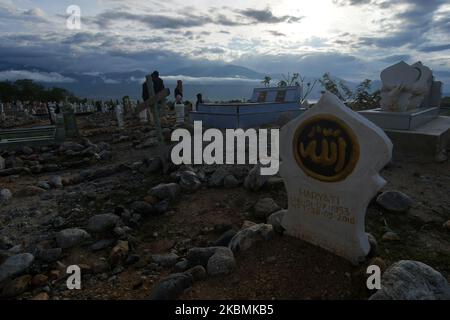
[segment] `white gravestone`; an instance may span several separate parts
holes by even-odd
[[[416,109],[420,107],[425,99],[429,94],[431,90],[433,81],[433,75],[431,70],[420,62],[410,65],[402,61],[389,67],[382,71],[380,76],[382,81],[381,98],[381,108],[385,111],[393,111],[402,112]]]
[[[290,122],[282,128],[280,141],[281,151],[281,159],[280,174],[284,179],[288,194],[288,211],[282,222],[287,234],[299,238],[328,250],[351,261],[355,264],[364,260],[370,250],[368,238],[365,232],[365,222],[366,208],[379,189],[383,187],[386,182],[378,173],[390,161],[392,154],[392,143],[383,131],[371,122],[346,106],[334,95],[327,92],[314,107]]]

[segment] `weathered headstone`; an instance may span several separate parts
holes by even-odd
[[[370,250],[368,237],[365,231],[365,219],[366,209],[370,201],[386,182],[378,173],[390,160],[392,155],[392,143],[382,130],[371,122],[347,107],[335,95],[326,92],[315,106],[283,127],[281,134],[281,161],[280,174],[284,179],[288,194],[288,212],[281,223],[287,234],[304,240],[328,250],[351,261],[355,264],[365,259]]]

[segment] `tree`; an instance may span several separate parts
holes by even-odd
[[[271,80],[272,82],[272,78],[269,76],[265,76],[262,82],[261,80],[261,82],[265,87],[269,87],[270,85]]]
[[[338,83],[332,79],[329,73],[325,73],[319,81],[325,90],[330,92],[338,97],[340,100],[345,102],[346,100],[344,96],[344,95],[348,95],[348,91],[347,94],[342,94],[340,90],[339,86],[343,84],[341,81],[338,85]]]
[[[377,108],[381,99],[380,95],[380,91],[371,92],[371,80],[366,79],[359,84],[356,88],[355,92],[351,92],[353,91],[341,81],[336,81],[332,79],[330,75],[327,73],[323,75],[322,80],[319,80],[322,85],[324,89],[334,94],[348,106],[352,109],[357,110],[361,110]]]
[[[360,83],[356,89],[355,95],[351,104],[352,109],[359,110],[372,109],[378,107],[381,99],[380,95],[380,91],[371,92],[371,80],[367,79]]]

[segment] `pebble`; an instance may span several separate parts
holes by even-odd
[[[390,232],[386,232],[382,237],[382,240],[387,241],[399,241],[400,239],[400,238],[396,233],[392,232],[388,231]]]
[[[112,250],[110,256],[110,260],[112,265],[115,266],[120,264],[125,261],[128,256],[129,250],[129,243],[126,241],[118,241],[118,243]]]
[[[179,258],[178,255],[177,255],[173,253],[169,253],[171,254],[158,255],[154,255],[152,256],[152,260],[156,263],[164,267],[170,267],[174,266],[177,262]]]
[[[93,233],[103,233],[109,231],[111,231],[117,224],[120,219],[119,216],[112,214],[97,214],[99,215],[95,215],[89,219],[87,227],[88,231],[92,232]]]
[[[397,191],[387,191],[382,193],[382,194],[378,196],[376,201],[378,205],[379,205],[386,210],[391,212],[400,213],[405,213],[410,209],[413,204],[413,200],[407,195],[401,192]]]
[[[256,243],[262,241],[267,241],[273,238],[274,232],[272,225],[264,224],[257,224],[245,229],[243,229],[236,234],[230,242],[229,247],[235,254],[239,252],[247,250],[252,247]]]
[[[221,248],[215,251],[213,256],[208,260],[207,269],[208,274],[215,276],[216,275],[226,275],[231,273],[234,269],[236,264],[234,256],[232,251],[228,248]]]
[[[179,185],[175,183],[170,183],[168,184],[160,184],[149,191],[149,194],[158,198],[162,200],[169,199],[174,199],[178,197],[181,191],[181,189]]]
[[[1,205],[9,203],[12,198],[12,194],[10,190],[5,188],[0,190],[0,205]]]
[[[285,230],[282,224],[283,219],[287,213],[287,210],[280,210],[270,215],[267,219],[267,224],[269,224],[273,226],[275,232],[282,234]]]
[[[190,288],[193,284],[193,278],[191,274],[185,273],[176,273],[162,279],[155,287],[152,292],[150,296],[150,300],[174,300],[180,297],[186,289]]]
[[[3,287],[1,293],[0,292],[0,297],[5,298],[13,298],[22,294],[26,292],[29,287],[32,277],[31,275],[24,275],[9,282]]]
[[[91,246],[91,250],[94,251],[99,251],[105,249],[114,245],[116,241],[115,239],[103,239],[98,241]]]
[[[0,266],[0,283],[8,278],[16,276],[22,273],[27,270],[31,266],[35,259],[33,255],[29,253],[21,253],[23,254],[18,254],[10,257],[5,260]]]
[[[263,219],[265,220],[271,214],[280,210],[281,210],[281,207],[271,198],[264,198],[259,200],[256,204],[254,209],[255,215],[258,219]]]
[[[443,275],[426,264],[417,261],[403,260],[394,264],[385,271],[381,280],[382,288],[369,298],[372,300],[450,300],[450,286],[447,280]]]
[[[71,248],[76,246],[82,244],[91,238],[90,236],[85,230],[76,228],[72,228],[70,229],[66,229],[61,231],[57,233],[56,238],[57,243],[59,248],[66,249]]]

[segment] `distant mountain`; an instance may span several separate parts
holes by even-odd
[[[210,65],[202,66],[198,65],[187,67],[182,68],[174,70],[165,75],[172,76],[176,76],[181,75],[193,77],[206,77],[229,78],[256,79],[261,80],[266,76],[261,73],[255,71],[241,66],[228,64],[224,65]]]
[[[141,99],[142,84],[148,72],[137,70],[126,72],[99,73],[97,72],[77,73],[63,72],[57,73],[50,71],[23,65],[0,65],[0,80],[8,79],[13,81],[19,79],[27,78],[32,79],[48,87],[61,87],[73,92],[76,96],[92,99],[108,99],[119,100],[124,96],[129,96],[133,99],[137,100]],[[261,81],[266,75],[241,66],[227,64],[208,64],[204,65],[198,65],[176,69],[161,75],[167,87],[174,91],[177,79],[182,79],[184,83],[185,100],[195,101],[196,93],[202,93],[204,98],[213,101],[222,101],[238,99],[250,99],[253,88],[262,86]],[[317,80],[316,86],[309,96],[309,100],[317,100],[321,95],[322,87],[318,81],[319,77],[310,76],[306,78],[306,82],[312,83]],[[343,81],[351,90],[355,89],[359,83],[350,82],[333,76],[333,80]],[[276,86],[278,81],[283,76],[274,74],[270,76],[274,79],[270,85]],[[381,81],[377,80],[372,82],[372,90],[379,89]]]

